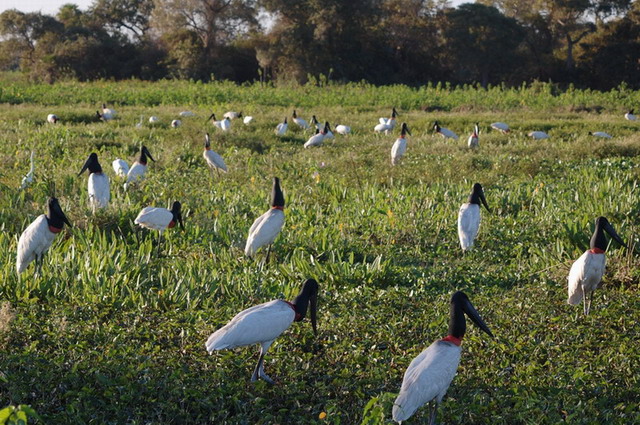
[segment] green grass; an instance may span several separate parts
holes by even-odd
[[[574,319],[577,309],[566,304],[566,278],[571,263],[587,248],[596,216],[605,215],[628,244],[637,245],[640,233],[640,137],[637,124],[623,120],[624,103],[638,100],[638,94],[624,89],[606,93],[578,91],[556,93],[547,85],[518,90],[376,88],[364,85],[288,88],[178,82],[70,83],[49,86],[10,81],[0,91],[0,245],[0,375],[0,399],[6,404],[30,404],[47,423],[154,424],[180,423],[287,424],[389,422],[392,403],[409,361],[434,340],[447,334],[448,298],[457,288],[466,291],[497,338],[492,341],[469,324],[460,367],[443,405],[442,422],[472,424],[640,423],[638,259],[635,254],[614,244],[610,247],[605,285],[597,291],[590,317]],[[279,297],[293,298],[306,277],[315,277],[321,285],[318,338],[314,338],[308,321],[294,325],[277,340],[266,358],[266,372],[279,381],[277,386],[249,382],[257,356],[257,347],[206,354],[205,338],[244,308]],[[47,197],[55,192],[74,227],[56,237],[40,276],[34,279],[31,267],[19,280],[14,268],[19,233],[43,210]],[[274,244],[274,261],[266,268],[242,254],[250,223],[268,208],[271,177],[280,176],[287,204],[285,228]],[[351,126],[355,134],[326,142],[320,149],[301,149],[308,135],[294,129],[280,140],[272,130],[295,106],[305,119],[312,115]],[[133,219],[145,205],[168,206],[173,199],[182,201],[186,231],[170,230],[162,257],[155,257],[154,234],[134,231]],[[475,251],[463,256],[459,248],[456,227],[458,209],[476,181],[483,184],[492,215],[484,211]],[[92,150],[110,177],[112,200],[109,208],[93,216],[88,205],[85,176],[76,175]],[[372,135],[372,127],[395,105],[412,130],[403,164],[390,167],[390,149],[396,136]],[[141,142],[155,155],[140,189],[124,192],[109,163],[118,156],[132,162]],[[220,115],[231,108],[256,117],[249,128],[235,120],[230,134],[221,134],[204,120],[213,111]],[[223,156],[231,172],[212,178],[201,157],[204,130],[212,133],[212,148]],[[27,191],[18,190],[32,148],[36,151],[36,181]],[[113,102],[119,119],[106,123],[92,121],[101,102]],[[445,141],[431,134],[435,119],[462,136],[458,142]],[[467,150],[466,139],[476,121],[481,125],[480,150]],[[160,116],[161,125],[135,129],[140,114]],[[186,108],[198,113],[173,130],[168,123]],[[506,136],[489,130],[490,122],[507,121],[515,131]],[[529,141],[525,133],[538,129],[550,132],[549,141]],[[611,142],[592,139],[586,132],[602,130],[616,136]],[[603,113],[570,112],[580,105],[603,105]],[[46,114],[54,112],[63,120],[58,126],[46,124]],[[425,423],[428,413],[424,408],[407,423]],[[444,112],[422,112],[420,106],[440,104]]]

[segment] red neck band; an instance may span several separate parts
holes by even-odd
[[[595,247],[591,249],[590,248],[589,252],[595,254],[604,254],[605,252],[605,251],[599,248]]]
[[[449,335],[448,336],[442,339],[441,341],[444,341],[449,342],[457,346],[460,346],[462,342],[462,338],[456,338],[455,336]]]
[[[171,220],[167,227],[169,228],[173,228],[176,224],[175,220]]]
[[[61,232],[64,229],[60,228],[57,228],[53,226],[49,225],[49,229],[51,232],[56,234]]]
[[[212,148],[208,147],[203,148],[206,150],[204,151],[208,151]]]
[[[272,206],[272,209],[275,209],[283,211],[284,207],[282,206]]]
[[[285,300],[282,300],[291,307],[295,314],[295,318],[294,321],[298,321],[302,320],[302,316],[296,311],[295,307],[292,303]]]

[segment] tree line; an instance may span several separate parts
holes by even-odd
[[[21,71],[35,80],[53,82],[60,79],[73,78],[81,80],[138,78],[148,80],[167,78],[210,80],[297,82],[301,83],[320,78],[336,81],[367,81],[371,83],[420,85],[430,81],[446,81],[455,84],[516,85],[535,80],[560,82],[598,89],[608,89],[624,82],[631,88],[640,88],[640,2],[629,0],[481,0],[451,8],[446,0],[95,0],[85,12],[73,4],[63,5],[55,16],[7,10],[0,14],[0,69]]]

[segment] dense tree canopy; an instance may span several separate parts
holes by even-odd
[[[416,85],[434,81],[449,81],[453,83],[514,84],[536,80],[547,80],[605,89],[624,82],[631,87],[640,88],[640,4],[631,0],[482,0],[452,8],[446,0],[95,0],[86,12],[71,4],[62,5],[56,17],[7,9],[0,14],[0,69],[21,70],[34,79],[53,81],[62,78],[92,79],[99,78],[189,78],[206,81],[213,79],[290,81],[303,82],[320,77],[340,81],[367,81],[379,84],[403,83]]]

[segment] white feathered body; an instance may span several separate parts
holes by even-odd
[[[311,136],[308,140],[304,145],[304,148],[312,147],[317,146],[321,146],[325,137],[326,136],[322,133],[316,133],[315,135]]]
[[[603,132],[597,131],[599,132],[594,132],[591,134],[595,137],[611,139],[612,137],[611,135],[605,132]]]
[[[21,185],[21,189],[25,189],[33,182],[34,178],[34,151],[32,151],[30,155],[30,169],[28,173],[22,178]]]
[[[283,226],[285,218],[284,211],[273,208],[268,211],[256,219],[250,228],[245,248],[245,254],[252,257],[258,249],[263,246],[272,244],[275,239],[280,232]]]
[[[606,261],[605,254],[597,254],[588,250],[577,260],[572,265],[568,278],[568,304],[575,305],[579,304],[583,299],[584,295],[584,291],[590,292],[596,289],[599,285],[604,274]]]
[[[324,139],[333,139],[335,137],[333,132],[330,130],[328,130],[324,135]]]
[[[477,204],[465,203],[460,208],[458,218],[458,233],[461,246],[463,250],[467,250],[471,248],[477,235],[480,224],[480,206]]]
[[[145,207],[140,212],[134,221],[135,224],[148,229],[157,230],[161,232],[165,230],[173,220],[173,213],[169,210],[164,208],[150,207]]]
[[[335,129],[338,134],[345,135],[350,134],[351,130],[352,129],[348,126],[344,125],[337,125],[335,128]]]
[[[254,306],[239,313],[226,325],[210,335],[206,343],[207,352],[211,353],[216,350],[229,349],[259,343],[268,346],[292,324],[295,318],[295,312],[289,304],[282,300],[276,300]]]
[[[494,122],[496,123],[492,123],[491,126],[492,128],[499,131],[503,133],[508,133],[510,130],[510,126],[503,122]]]
[[[123,178],[127,177],[129,171],[129,167],[127,162],[119,158],[118,158],[112,162],[112,166],[116,175],[119,177]]]
[[[407,147],[407,140],[403,137],[399,137],[395,142],[391,150],[391,161],[392,165],[396,165],[400,160],[406,151]]]
[[[285,134],[288,128],[288,123],[283,122],[278,124],[275,131],[277,135],[281,136]]]
[[[18,274],[22,273],[28,266],[33,261],[38,257],[42,256],[49,248],[57,235],[50,230],[46,215],[39,215],[24,231],[19,238],[16,265]]]
[[[226,173],[228,171],[225,163],[222,157],[217,153],[209,149],[205,149],[203,153],[203,157],[204,157],[209,167],[213,169],[218,169]]]
[[[48,122],[54,124],[55,124],[58,119],[58,117],[54,114],[48,114],[47,119]]]
[[[442,127],[441,126],[439,132],[438,130],[438,134],[439,134],[446,139],[446,138],[450,138],[456,140],[460,139],[459,138],[459,136],[454,132],[446,128]]]
[[[383,131],[386,135],[387,134],[394,129],[396,124],[396,120],[393,118],[386,119],[384,118],[380,118],[379,120],[379,124],[378,124],[374,127],[374,131],[379,133]]]
[[[182,117],[192,117],[196,115],[193,112],[189,111],[183,111],[178,114]]]
[[[637,120],[637,116],[636,115],[629,112],[625,114],[625,119],[629,120],[630,121],[635,121]]]
[[[231,126],[231,122],[229,118],[225,118],[221,121],[220,122],[220,128],[225,132],[230,130]]]
[[[107,206],[110,199],[110,185],[108,177],[103,173],[90,173],[88,181],[88,186],[89,202],[93,209],[100,208],[104,208]]]
[[[176,128],[180,126],[182,124],[180,120],[174,119],[176,120],[172,120],[171,125],[172,128]]]
[[[302,119],[303,118],[295,117],[297,118],[292,118],[293,122],[303,129],[305,129],[305,130],[309,128],[309,125],[306,120]]]
[[[129,170],[127,174],[127,183],[135,182],[140,180],[144,177],[147,167],[146,165],[136,161],[133,165]]]
[[[472,133],[474,134],[471,134],[468,140],[468,146],[469,148],[473,148],[478,147],[479,143],[479,139],[477,134],[476,133]]]
[[[421,406],[435,399],[438,403],[441,402],[455,376],[461,358],[461,348],[449,342],[438,340],[433,343],[412,361],[405,373],[400,392],[393,406],[392,413],[393,419],[398,422],[408,419]]]
[[[246,116],[243,118],[243,122],[245,125],[249,125],[253,120],[253,116]]]
[[[547,139],[550,137],[549,136],[546,132],[540,131],[533,131],[528,134],[529,138],[530,137],[537,140]]]
[[[106,121],[114,119],[116,114],[116,111],[109,108],[103,108],[102,111],[102,119]]]

